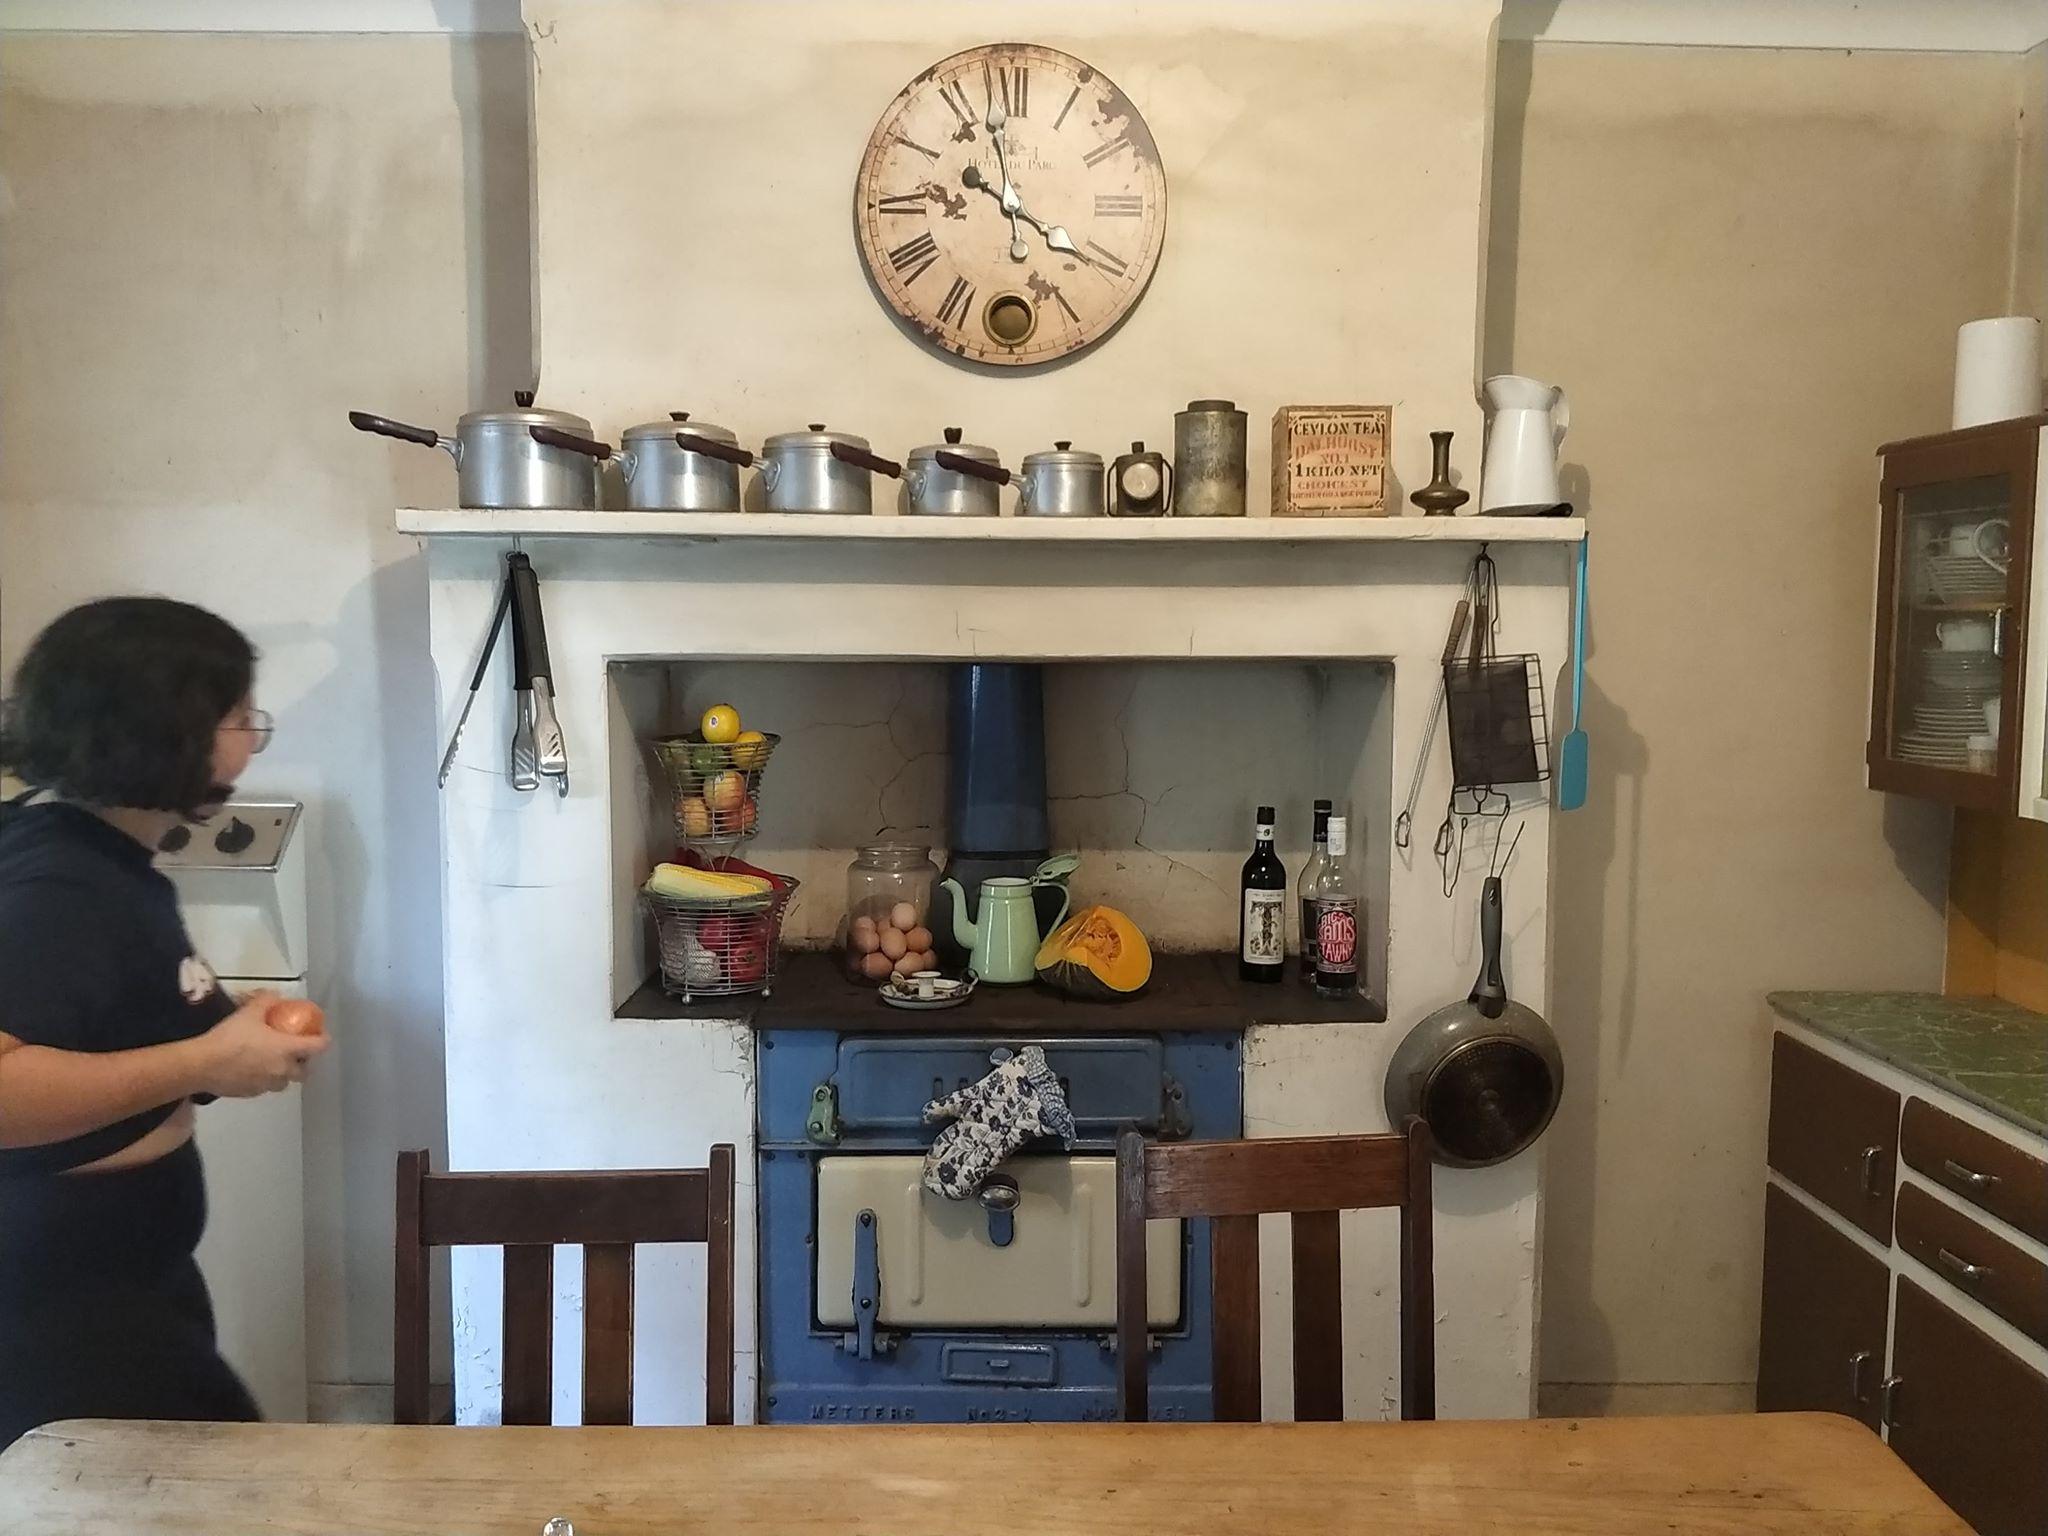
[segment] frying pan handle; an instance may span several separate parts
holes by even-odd
[[[440,435],[433,429],[410,425],[370,413],[352,410],[348,414],[349,423],[358,430],[385,436],[429,447],[441,446]]]
[[[837,441],[830,443],[829,452],[834,459],[876,473],[892,477],[901,477],[901,464]]]
[[[613,450],[609,444],[545,426],[534,425],[527,428],[533,440],[544,445],[584,455],[600,462],[612,456]]]
[[[676,443],[683,449],[742,467],[752,466],[755,457],[750,451],[691,433],[680,431],[675,434]]]
[[[1007,485],[1011,479],[1011,472],[1004,468],[940,448],[933,456],[936,463],[947,469],[1000,486]]]
[[[1487,1019],[1497,1019],[1505,1012],[1507,997],[1501,963],[1503,884],[1499,876],[1489,875],[1483,884],[1480,911],[1480,917],[1483,959],[1481,971],[1469,999]]]

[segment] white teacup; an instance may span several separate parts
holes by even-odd
[[[1944,620],[1934,628],[1942,650],[1952,652],[1985,652],[1992,649],[1994,638],[1994,628],[1990,620],[1978,618]]]

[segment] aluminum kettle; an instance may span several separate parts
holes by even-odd
[[[1480,514],[1537,515],[1564,510],[1558,475],[1558,450],[1569,426],[1569,409],[1563,388],[1524,376],[1498,375],[1484,380],[1480,394],[1489,416],[1481,479]]]

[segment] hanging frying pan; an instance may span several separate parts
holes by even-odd
[[[1530,1146],[1550,1123],[1562,1094],[1563,1066],[1556,1037],[1540,1014],[1508,998],[1501,969],[1502,885],[1499,875],[1487,876],[1481,899],[1482,967],[1468,999],[1436,1009],[1411,1030],[1393,1054],[1385,1084],[1385,1105],[1393,1125],[1419,1114],[1431,1129],[1436,1161],[1452,1167],[1484,1167],[1510,1159]]]

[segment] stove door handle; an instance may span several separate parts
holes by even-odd
[[[1000,1248],[1010,1246],[1014,1239],[1014,1214],[1021,1201],[1021,1193],[1015,1180],[1006,1175],[993,1175],[982,1185],[977,1198],[987,1215],[989,1239],[993,1246]]]

